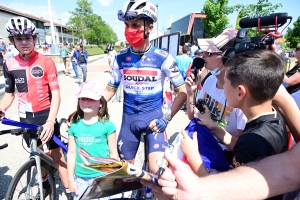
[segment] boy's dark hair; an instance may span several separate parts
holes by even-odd
[[[109,116],[108,111],[107,102],[103,96],[100,99],[100,104],[102,105],[98,112],[99,121],[103,122],[103,121],[105,122],[109,120]],[[75,122],[76,122],[83,118],[84,114],[82,110],[80,109],[79,100],[78,98],[77,110],[71,114],[68,118],[68,122],[72,123]]]
[[[254,50],[238,54],[228,60],[225,64],[227,77],[230,81],[232,86],[236,87],[243,84],[247,86],[252,97],[256,100],[262,102],[272,99],[276,93],[283,81],[284,73],[284,63],[281,57],[276,53],[272,51],[268,50]]]
[[[184,45],[182,49],[183,54],[186,54],[189,50],[190,52],[190,47],[186,45]]]

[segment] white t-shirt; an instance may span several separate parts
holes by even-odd
[[[205,100],[207,106],[211,111],[211,115],[213,120],[220,126],[224,128],[228,132],[233,135],[238,136],[238,130],[244,130],[247,119],[246,117],[240,109],[236,108],[229,107],[223,89],[219,89],[216,87],[217,79],[215,76],[211,76],[206,80],[202,89],[197,96],[197,100],[200,98]],[[198,108],[194,108],[194,114],[196,118],[197,116]]]

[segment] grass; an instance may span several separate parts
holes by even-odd
[[[88,56],[90,56],[104,54],[104,50],[98,47],[96,48],[87,48],[86,51],[88,52]]]

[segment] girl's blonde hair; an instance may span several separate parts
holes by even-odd
[[[103,121],[105,122],[109,120],[108,108],[107,107],[107,102],[103,96],[100,99],[100,104],[102,105],[99,109],[98,113],[99,121]],[[83,118],[84,114],[80,107],[79,103],[79,99],[78,98],[77,110],[71,114],[68,118],[68,122],[72,123],[75,122],[76,122]]]

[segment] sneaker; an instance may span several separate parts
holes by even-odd
[[[44,199],[49,195],[51,194],[51,190],[50,186],[47,188],[43,188],[43,195]],[[35,197],[36,200],[41,200],[40,197],[40,192],[39,190]]]

